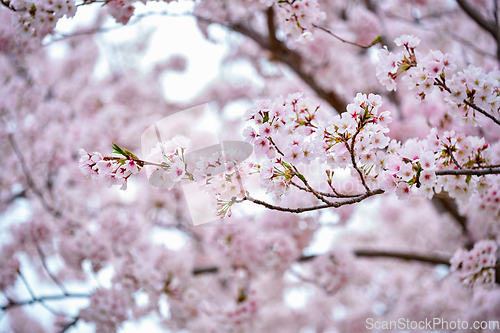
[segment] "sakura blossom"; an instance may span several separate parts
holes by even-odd
[[[0,0],[0,149],[2,156],[0,199],[2,228],[0,270],[0,332],[129,332],[154,330],[173,332],[297,332],[368,332],[367,321],[457,321],[490,333],[498,328],[480,326],[499,319],[500,167],[500,87],[497,7],[494,1],[433,1],[261,0],[145,1]],[[212,212],[214,220],[195,226],[195,213]],[[186,112],[210,101],[211,119],[207,113]],[[202,69],[216,69],[212,79],[196,88],[203,79]],[[161,56],[150,56],[160,43],[169,47]],[[172,96],[187,82],[189,97]],[[83,23],[92,10],[96,14],[93,22]]]

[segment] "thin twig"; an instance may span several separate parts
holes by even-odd
[[[378,37],[374,40],[368,45],[365,46],[352,42],[346,40],[333,33],[329,30],[323,27],[319,26],[315,24],[312,24],[314,27],[324,31],[325,32],[331,35],[341,41],[348,44],[362,48],[367,49],[381,42],[381,37]]]
[[[134,161],[135,162],[141,167],[145,165],[157,166],[163,168],[168,167],[168,165],[166,163],[162,164],[155,163],[139,159],[130,158],[130,160]],[[114,161],[122,160],[126,160],[126,158],[122,157],[109,156],[105,156],[104,155],[103,160],[107,161],[108,160],[116,160]]]
[[[26,162],[22,153],[12,133],[9,133],[8,136],[9,141],[21,165],[21,169],[22,169],[27,181],[28,185],[39,199],[40,202],[44,208],[46,210],[50,213],[55,217],[61,217],[61,211],[57,210],[47,203],[42,193],[38,188],[35,183],[27,166]]]
[[[466,100],[464,100],[464,103],[475,110],[494,121],[496,124],[500,126],[500,121],[493,116],[488,113],[484,110],[478,107],[477,105]]]
[[[301,180],[308,190],[310,192],[318,199],[324,203],[328,205],[331,203],[331,202],[327,200],[320,194],[313,189],[309,184],[305,177],[299,173],[297,168],[293,165],[292,166],[293,170],[294,168],[294,175],[298,177]]]
[[[460,169],[464,169],[463,168],[458,162],[454,156],[451,150],[449,152],[448,150],[449,156],[450,154],[451,159],[456,166]]]
[[[468,106],[494,121],[496,124],[500,126],[500,121],[481,108],[475,104],[465,99],[462,101]],[[449,93],[451,94],[452,93],[451,89],[447,86],[444,80],[439,80],[441,79],[437,78],[433,80],[435,85],[440,87],[445,90]]]
[[[495,41],[498,33],[498,31],[495,27],[493,23],[489,21],[485,18],[472,6],[465,0],[457,0],[457,2],[463,11],[471,18],[480,26],[495,37]]]
[[[33,299],[35,299],[37,298],[34,292],[24,275],[19,271],[18,272],[18,273],[26,288]],[[48,305],[43,301],[41,301],[40,304],[42,306],[55,315],[59,316],[63,316],[65,315],[61,313],[54,309]]]
[[[338,208],[342,206],[351,204],[358,203],[372,196],[377,195],[384,193],[384,190],[380,189],[370,191],[358,197],[342,201],[334,202],[330,202],[327,204],[313,206],[300,208],[292,208],[282,207],[270,204],[266,202],[256,199],[252,197],[247,194],[242,200],[244,201],[247,200],[265,207],[272,210],[276,210],[285,212],[298,213],[323,209],[332,207],[334,208]]]
[[[350,147],[346,139],[344,142],[351,156],[351,161],[355,170],[356,170],[364,187],[369,194],[370,190],[370,189],[367,185],[364,178],[363,174],[360,169],[359,169],[355,160],[355,154],[354,149],[355,141],[357,136],[360,132],[363,126],[359,126],[359,127],[356,132],[353,136],[351,140],[351,145]]]
[[[380,257],[400,259],[416,261],[432,264],[440,264],[450,266],[449,258],[442,258],[417,254],[400,252],[389,251],[367,250],[355,250],[354,252],[356,256],[361,257]]]
[[[353,251],[357,257],[386,258],[401,259],[409,261],[416,261],[429,264],[438,265],[440,264],[450,266],[450,258],[431,256],[433,255],[424,255],[406,252],[392,251],[374,250],[362,249],[358,249]],[[194,268],[192,274],[195,275],[210,274],[214,274],[219,272],[219,267],[215,266],[208,266],[210,267]],[[304,255],[296,259],[297,262],[304,262],[309,261],[316,258],[319,255],[310,255],[304,256]]]
[[[453,32],[447,30],[447,31],[444,32],[449,35],[458,42],[469,48],[473,51],[484,57],[488,57],[493,59],[497,59],[496,55],[487,52],[481,49],[472,43],[458,35],[453,33]]]
[[[64,295],[68,295],[67,289],[65,287],[62,283],[56,276],[51,273],[47,265],[46,260],[45,254],[42,251],[37,241],[35,239],[37,250],[38,252],[42,262],[42,264],[50,278],[56,283],[63,293]]]
[[[285,212],[296,213],[300,213],[310,211],[318,210],[326,208],[333,207],[333,203],[331,204],[326,204],[308,207],[300,208],[289,208],[272,205],[263,201],[253,198],[247,195],[243,200],[247,200],[265,207],[272,210],[276,210]]]
[[[16,9],[10,6],[10,1],[8,2],[4,0],[0,0],[0,3],[9,9],[15,12],[16,11],[17,11]]]
[[[63,326],[60,332],[61,333],[67,332],[66,331],[77,323],[79,319],[78,315],[73,321]]]
[[[457,0],[457,2],[464,12],[472,19],[482,28],[491,34],[495,40],[497,47],[497,58],[500,62],[500,29],[499,31],[497,16],[495,15],[495,22],[491,22],[487,19],[478,11],[465,0]],[[495,10],[496,8],[496,0],[495,2]]]
[[[353,194],[355,195],[340,194],[336,191],[335,190],[330,183],[330,187],[331,187],[334,194],[325,192],[323,192],[316,190],[315,191],[319,194],[323,196],[335,198],[355,198],[360,196],[364,194]],[[290,183],[301,190],[308,192],[308,189],[297,184],[292,181]]]
[[[47,301],[62,300],[68,298],[87,298],[93,295],[91,294],[75,293],[70,293],[66,295],[52,295],[42,296],[23,301],[15,302],[11,301],[7,304],[3,306],[0,307],[0,310],[6,310],[10,308],[21,306]]]

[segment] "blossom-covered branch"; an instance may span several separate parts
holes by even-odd
[[[476,189],[480,194],[487,188],[488,180],[485,175],[499,174],[500,168],[492,168],[500,159],[497,146],[492,149],[483,139],[469,136],[465,137],[449,130],[441,135],[434,128],[425,140],[410,140],[403,144],[390,139],[384,134],[389,131],[386,125],[392,121],[389,111],[378,111],[382,103],[380,96],[358,94],[353,103],[348,105],[347,112],[335,117],[327,123],[323,123],[320,106],[313,106],[309,100],[296,94],[273,101],[266,100],[260,101],[246,113],[246,119],[259,128],[249,126],[243,132],[246,141],[254,145],[256,155],[263,163],[245,162],[245,157],[239,151],[216,152],[209,158],[202,157],[194,170],[184,159],[184,152],[189,146],[188,140],[179,136],[165,143],[158,143],[146,161],[137,159],[132,153],[114,144],[115,152],[123,157],[103,157],[100,153],[89,154],[82,150],[80,164],[83,173],[91,177],[107,179],[108,186],[114,182],[125,187],[127,179],[141,167],[149,168],[150,183],[157,187],[170,189],[182,179],[197,181],[213,198],[219,217],[230,216],[232,205],[244,201],[250,201],[273,210],[298,213],[358,203],[372,196],[393,191],[401,199],[409,198],[416,189],[428,199],[443,189],[453,197],[466,201]],[[282,195],[288,195],[293,187],[311,194],[322,204],[297,208],[282,207],[254,198],[244,190],[244,180],[254,173],[259,173],[262,186],[280,202]],[[335,168],[350,168],[358,178],[349,180],[362,187],[357,192],[340,195],[332,185]],[[307,178],[299,169],[318,162],[323,164],[324,176],[320,184],[326,191],[314,189]],[[342,199],[334,202],[328,201],[330,197]],[[297,184],[295,179],[302,183],[303,187]],[[449,174],[456,178],[446,178]]]

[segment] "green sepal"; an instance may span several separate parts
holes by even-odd
[[[113,142],[112,143],[112,148],[115,150],[111,153],[114,153],[122,155],[128,159],[129,159],[130,156],[133,159],[138,159],[138,157],[128,150],[119,146]]]
[[[371,44],[372,46],[382,42],[382,37],[380,34],[379,36],[375,38]]]
[[[467,185],[470,185],[470,182],[472,178],[472,175],[467,175],[466,177],[466,181]]]

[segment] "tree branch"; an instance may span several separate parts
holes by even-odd
[[[440,213],[447,212],[452,216],[462,229],[462,233],[466,236],[466,240],[465,247],[470,250],[473,247],[474,241],[467,228],[467,217],[463,216],[458,212],[458,208],[454,199],[450,198],[442,197],[435,195],[431,200],[434,206]]]
[[[42,193],[38,188],[35,183],[28,168],[23,155],[12,133],[9,133],[8,136],[9,141],[21,165],[21,168],[26,178],[28,185],[39,199],[40,202],[44,208],[46,210],[50,213],[55,217],[61,217],[61,212],[57,210],[47,203]]]
[[[462,10],[482,28],[491,34],[495,39],[496,41],[498,33],[498,32],[494,24],[485,18],[472,6],[465,0],[457,0],[458,5],[460,6]]]
[[[294,208],[283,207],[274,205],[268,203],[252,197],[247,193],[245,197],[237,202],[249,201],[265,207],[272,210],[294,213],[299,213],[333,207],[334,208],[338,208],[342,206],[358,203],[372,196],[385,193],[386,192],[382,189],[371,190],[368,188],[366,193],[346,200],[331,202],[323,199],[324,204],[317,205],[308,207]],[[500,168],[496,167],[497,168],[473,169],[440,170],[435,170],[436,176],[453,175],[472,175],[479,176],[491,174],[500,174]],[[317,192],[315,195],[319,195]]]
[[[60,332],[61,333],[67,332],[66,331],[77,323],[79,319],[79,317],[76,317],[73,321],[63,326]]]
[[[323,209],[332,207],[334,208],[338,208],[342,206],[351,204],[358,203],[372,196],[381,194],[385,192],[385,191],[381,189],[377,189],[372,191],[369,191],[357,197],[349,199],[342,201],[331,202],[320,205],[313,206],[300,208],[291,208],[276,206],[260,200],[253,198],[247,194],[241,201],[247,200],[265,207],[272,210],[276,210],[285,212],[298,213]]]
[[[277,49],[281,46],[279,46],[280,42],[277,38],[276,35],[276,29],[274,19],[274,10],[272,5],[266,12],[267,16],[267,22],[269,37],[269,44],[272,49]]]
[[[457,0],[458,4],[465,13],[472,19],[482,28],[491,34],[495,40],[497,44],[497,58],[500,62],[500,33],[499,29],[498,22],[491,22],[481,15],[483,14],[478,11],[465,0]],[[495,20],[497,14],[495,12]]]
[[[403,252],[393,251],[367,250],[368,249],[357,249],[359,250],[354,250],[354,254],[358,257],[383,258],[401,259],[409,261],[415,261],[429,264],[438,265],[440,264],[450,266],[449,258],[440,257]],[[211,267],[196,268],[192,271],[193,275],[197,275],[217,273],[219,272],[219,267],[215,266],[209,266]],[[300,262],[310,261],[319,255],[305,255],[298,258],[297,261]]]
[[[487,168],[483,169],[466,169],[444,170],[436,170],[435,172],[437,176],[450,175],[472,175],[479,176],[493,174],[500,174],[500,168]]]
[[[339,198],[355,198],[360,196],[364,194],[340,194],[332,187],[330,183],[329,184],[330,186],[334,192],[334,194],[320,191],[316,190],[315,191],[322,196],[326,197]],[[309,190],[308,189],[297,184],[292,181],[290,183],[294,186],[303,191],[309,192]]]
[[[46,257],[44,253],[42,251],[37,241],[35,239],[37,250],[42,262],[42,264],[50,278],[56,283],[59,288],[63,293],[64,295],[68,295],[67,289],[66,289],[62,283],[56,276],[51,273],[47,265],[46,261]]]
[[[21,301],[17,302],[9,301],[9,303],[5,305],[0,307],[0,310],[6,310],[14,307],[27,305],[40,302],[49,301],[60,300],[68,298],[86,298],[92,296],[91,294],[73,293],[69,293],[71,294],[63,295],[51,295],[45,296],[35,297],[30,300]]]
[[[347,104],[343,101],[341,97],[334,92],[328,92],[326,91],[318,85],[312,75],[303,71],[301,67],[302,63],[302,58],[299,53],[288,48],[281,41],[272,39],[274,44],[270,44],[269,40],[275,31],[271,31],[267,39],[242,23],[238,23],[234,24],[230,23],[224,24],[205,18],[199,16],[195,16],[197,19],[202,20],[208,23],[215,23],[220,24],[251,39],[263,48],[269,51],[273,54],[275,59],[280,61],[289,66],[310,88],[316,92],[318,96],[326,101],[339,113],[345,112]],[[274,23],[272,22],[268,22],[268,28],[274,28]],[[268,18],[270,17],[274,18],[274,15],[271,16],[268,11]]]
[[[313,23],[312,25],[316,28],[321,30],[329,34],[339,40],[345,43],[362,48],[367,49],[381,42],[382,38],[382,36],[377,37],[376,39],[372,41],[369,45],[364,46],[353,42],[348,41],[336,35],[329,30],[323,27],[317,25]]]
[[[355,250],[354,252],[356,256],[361,257],[374,257],[387,258],[400,259],[412,261],[416,261],[424,263],[433,264],[440,264],[450,266],[449,258],[442,258],[438,257],[401,252],[389,251],[365,250]]]
[[[10,1],[2,0],[0,0],[0,3],[9,9],[13,11],[17,11],[16,9],[10,6]]]

